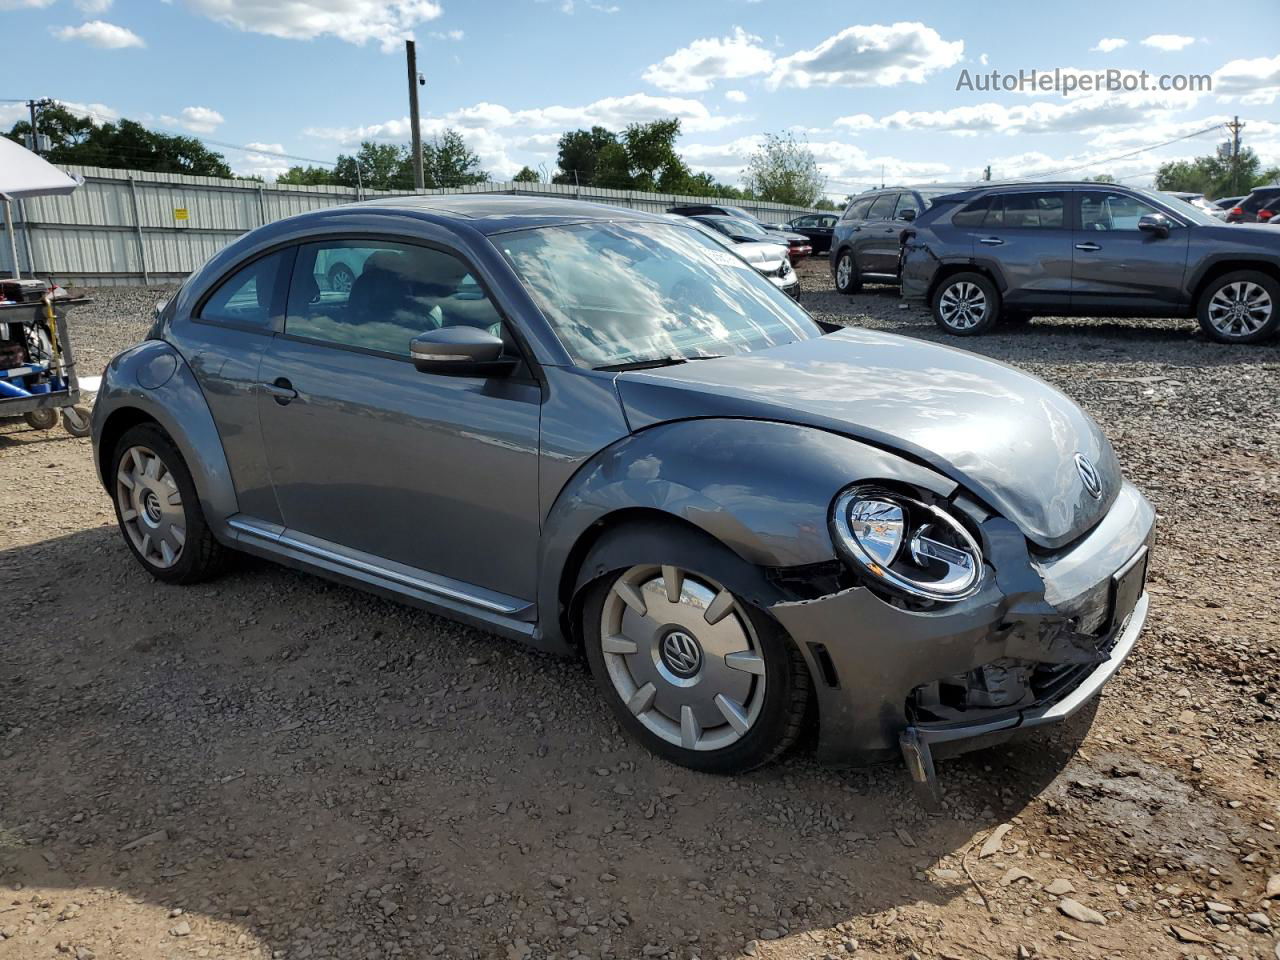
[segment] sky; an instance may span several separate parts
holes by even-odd
[[[791,133],[812,148],[834,198],[886,183],[958,182],[978,178],[989,164],[995,179],[1108,174],[1146,185],[1161,162],[1211,153],[1228,135],[1220,125],[1238,114],[1243,145],[1253,147],[1269,166],[1280,162],[1280,15],[1278,0],[1136,3],[922,2],[867,3],[767,0],[345,0],[0,0],[0,101],[52,97],[103,120],[126,116],[157,128],[204,137],[240,173],[271,177],[302,159],[331,162],[366,139],[402,143],[410,138],[403,40],[417,40],[423,133],[451,127],[461,132],[493,178],[507,179],[524,165],[554,172],[557,137],[566,130],[598,124],[619,130],[629,123],[676,115],[683,122],[679,150],[692,167],[734,184],[765,133]],[[1004,83],[1033,71],[1046,83],[1058,72],[1059,87],[1004,89]],[[1109,71],[1130,90],[1064,90],[1066,82],[1097,83]],[[0,124],[5,130],[26,111],[21,102],[0,102]]]

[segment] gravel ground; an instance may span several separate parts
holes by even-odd
[[[495,637],[248,558],[220,581],[191,588],[163,588],[145,576],[125,550],[91,468],[89,442],[0,424],[0,575],[8,640],[0,654],[0,958],[374,958],[807,958],[1280,958],[1280,787],[1280,604],[1280,440],[1276,408],[1280,347],[1230,348],[1205,342],[1191,322],[1044,320],[960,345],[1033,371],[1079,400],[1107,430],[1127,471],[1160,510],[1160,538],[1152,569],[1153,613],[1142,642],[1092,714],[1064,729],[940,764],[946,811],[929,817],[914,803],[901,769],[825,770],[801,750],[769,769],[738,779],[703,777],[655,760],[620,735],[580,664],[544,658]],[[904,309],[888,287],[847,299],[834,293],[821,263],[805,263],[805,305],[818,316],[942,341],[925,312]],[[71,320],[85,374],[141,335],[158,292],[108,290]]]

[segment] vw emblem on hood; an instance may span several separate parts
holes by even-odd
[[[662,642],[661,656],[668,669],[678,677],[686,679],[696,674],[702,665],[702,652],[696,640],[685,631],[675,630],[668,634]]]
[[[1081,454],[1077,453],[1074,458],[1077,471],[1086,490],[1094,499],[1102,499],[1103,487],[1101,479],[1096,467],[1088,458]]]

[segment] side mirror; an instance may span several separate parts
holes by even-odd
[[[474,327],[461,326],[432,329],[413,339],[410,345],[410,355],[416,369],[421,372],[445,375],[479,377],[503,376],[510,373],[516,365],[516,361],[502,356],[504,348],[502,339],[486,330]]]
[[[1150,233],[1163,238],[1169,236],[1171,222],[1164,214],[1148,214],[1140,217],[1137,225],[1139,230]]]
[[[917,216],[917,211],[913,208],[907,208],[899,212],[898,219],[905,221],[913,221]]]

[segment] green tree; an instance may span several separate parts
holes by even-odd
[[[1263,170],[1261,160],[1251,148],[1246,147],[1240,151],[1236,159],[1213,154],[1189,160],[1172,161],[1161,166],[1155,176],[1155,188],[1161,190],[1200,192],[1211,198],[1237,195],[1249,192],[1253,187],[1273,182],[1280,171],[1274,168]]]
[[[514,182],[535,183],[541,182],[541,177],[539,173],[526,165],[518,172],[512,178]]]
[[[320,186],[339,185],[340,182],[333,169],[317,166],[305,166],[295,165],[279,176],[276,182],[283,184]]]
[[[487,182],[490,178],[487,172],[481,169],[479,156],[469,148],[460,133],[448,127],[440,134],[423,143],[422,152],[423,156],[424,186],[428,188],[446,188]],[[410,150],[406,150],[400,173],[401,186],[412,186],[413,181]]]
[[[89,118],[76,115],[54,101],[45,100],[39,105],[37,117],[38,132],[51,138],[47,159],[56,164],[79,164],[160,172],[231,178],[233,174],[224,157],[204,146],[198,138],[165,134],[150,130],[137,122],[125,119],[100,124]],[[32,128],[28,120],[16,122],[6,136],[20,143]]]
[[[1118,180],[1112,175],[1108,173],[1101,173],[1092,176],[1083,178],[1086,182],[1108,183],[1113,184],[1118,183]]]
[[[811,207],[823,196],[826,180],[819,170],[815,156],[807,145],[797,141],[791,133],[783,135],[767,134],[765,142],[750,158],[744,174],[745,187],[754,197],[772,202]]]
[[[675,141],[680,133],[680,121],[677,117],[628,125],[621,138],[630,177],[629,189],[657,192],[680,192],[690,177],[690,170],[675,150]]]
[[[406,150],[403,146],[363,141],[354,156],[343,154],[338,157],[333,173],[334,179],[340,184],[351,187],[361,186],[365,189],[388,190],[403,186],[398,176],[405,159]]]
[[[557,162],[559,170],[552,178],[552,183],[567,184],[596,185],[598,164],[601,151],[608,146],[617,146],[618,140],[617,135],[603,127],[595,126],[588,130],[579,129],[562,134],[559,140]]]

